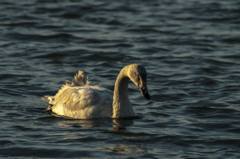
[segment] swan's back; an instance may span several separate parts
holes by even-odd
[[[74,118],[85,119],[94,118],[111,117],[112,115],[112,98],[113,100],[112,94],[113,92],[109,90],[99,86],[91,86],[84,76],[84,72],[83,71],[79,71],[79,72],[74,78],[72,82],[68,81],[62,87],[55,96],[46,96],[44,100],[48,100],[49,103],[53,105],[51,108],[52,112],[56,113],[56,114],[70,117]]]

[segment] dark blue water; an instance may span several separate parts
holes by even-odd
[[[199,158],[240,158],[240,2],[235,0],[174,0],[170,1],[164,0],[141,1],[137,0],[120,0],[116,1],[104,0],[0,0],[0,142],[0,158],[142,158]],[[78,70],[84,70],[92,83],[98,83],[107,88],[113,90],[116,77],[121,68],[131,63],[138,63],[145,66],[148,72],[148,82],[149,92],[153,98],[149,101],[145,100],[135,85],[129,84],[130,100],[133,104],[135,113],[142,118],[136,119],[119,119],[77,120],[54,116],[46,111],[48,104],[41,100],[42,95],[55,95],[65,80],[71,80]]]

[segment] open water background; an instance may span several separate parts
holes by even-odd
[[[0,130],[0,158],[19,158],[185,158],[198,159],[211,158],[240,158],[240,2],[235,0],[153,0],[149,1],[139,0],[120,0],[116,1],[102,0],[0,0]],[[112,90],[116,78],[121,68],[131,63],[138,63],[144,65],[148,72],[148,86],[152,99],[148,101],[144,99],[136,86],[129,84],[130,99],[133,104],[135,112],[142,118],[123,120],[102,119],[94,120],[77,120],[54,116],[46,111],[48,104],[41,100],[42,95],[55,95],[65,80],[72,80],[74,74],[79,70],[84,70],[92,83],[98,83]]]

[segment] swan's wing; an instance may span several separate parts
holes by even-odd
[[[66,80],[66,84],[62,86],[62,89],[64,89],[64,87],[75,86],[83,86],[90,83],[85,77],[84,71],[79,71],[74,77],[72,81]],[[55,97],[54,96],[44,95],[46,96],[42,97],[42,100],[48,102],[49,104],[53,104],[53,103],[55,99]]]
[[[74,80],[73,78],[72,82],[68,80],[66,80],[66,85],[71,86],[82,86],[86,85],[87,81],[87,79],[85,77],[84,71],[80,71],[74,76]]]
[[[53,104],[52,111],[60,115],[63,115],[75,118],[79,118],[83,119],[90,118],[107,117],[111,117],[112,113],[112,91],[96,86],[85,86],[81,87],[77,86],[73,87],[69,87],[65,86],[60,90],[59,91],[54,98]]]
[[[112,103],[113,97],[112,99],[113,92],[99,86],[90,86],[90,82],[86,79],[83,71],[79,71],[74,77],[75,78],[71,81],[67,80],[65,85],[62,86],[62,87],[55,96],[46,96],[42,97],[43,100],[49,102],[49,104],[54,105],[50,107],[49,107],[52,111],[53,112],[59,115],[69,116],[70,117],[82,119],[92,118],[105,117],[111,117],[112,115]]]

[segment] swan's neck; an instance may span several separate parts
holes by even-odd
[[[128,73],[128,68],[126,67],[124,67],[119,74],[116,81],[114,90],[113,101],[113,114],[112,118],[122,118],[134,116],[134,112],[131,104],[128,97],[128,84],[129,80]]]

